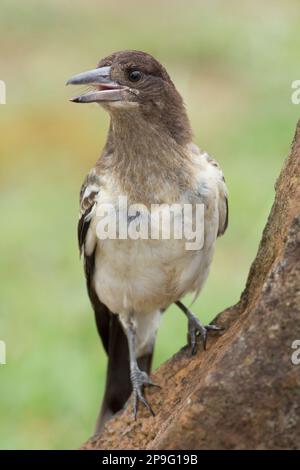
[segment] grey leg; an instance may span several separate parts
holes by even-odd
[[[146,372],[140,370],[138,366],[136,355],[136,333],[134,325],[130,321],[130,323],[126,325],[125,330],[127,336],[129,349],[130,363],[130,374],[133,391],[133,404],[134,416],[136,420],[137,415],[139,402],[142,402],[144,406],[148,409],[153,416],[155,416],[154,412],[150,405],[144,397],[143,394],[143,386],[154,386],[160,388],[159,386],[153,383],[153,382]]]
[[[197,336],[200,336],[202,341],[204,350],[206,349],[207,333],[209,331],[220,331],[224,328],[214,325],[205,325],[207,326],[202,325],[200,321],[181,301],[177,301],[176,304],[183,312],[186,316],[188,320],[188,330],[189,342],[191,346],[191,352],[193,356],[196,352],[197,346]]]

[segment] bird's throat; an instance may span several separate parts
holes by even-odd
[[[141,119],[134,113],[124,113],[112,116],[108,140],[112,147],[112,156],[110,156],[111,168],[123,189],[125,194],[130,194],[134,200],[145,203],[162,202],[162,193],[167,193],[171,203],[178,197],[177,187],[182,189],[190,183],[190,169],[188,153],[185,146],[180,145],[166,132],[158,126]],[[167,191],[168,187],[173,189]]]

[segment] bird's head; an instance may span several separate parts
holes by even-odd
[[[92,86],[93,90],[70,100],[77,103],[89,103],[94,102],[98,103],[111,113],[126,111],[137,112],[146,118],[164,121],[167,126],[178,123],[189,129],[189,125],[182,100],[165,68],[151,55],[140,51],[128,50],[114,53],[100,61],[97,68],[76,75],[69,79],[67,84]]]
[[[86,103],[97,102],[106,106],[117,107],[121,109],[127,109],[145,105],[154,104],[159,105],[161,101],[166,99],[168,95],[174,95],[176,90],[168,74],[163,66],[149,54],[138,51],[123,51],[114,53],[100,61],[97,68],[74,76],[68,80],[67,84],[76,85],[84,85],[93,86],[95,90],[72,99],[71,101],[78,103]]]

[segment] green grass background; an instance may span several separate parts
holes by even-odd
[[[74,90],[65,88],[65,81],[73,74],[94,67],[99,59],[115,50],[134,48],[150,52],[166,65],[178,88],[184,97],[193,126],[196,143],[216,157],[224,170],[230,193],[230,220],[228,232],[218,243],[210,277],[194,309],[204,321],[209,321],[221,310],[237,301],[245,283],[249,266],[255,255],[262,230],[274,196],[274,183],[289,149],[300,109],[291,103],[291,81],[300,78],[299,65],[300,35],[299,30],[299,5],[297,1],[179,1],[121,1],[45,0],[2,0],[0,18],[0,78],[7,83],[7,105],[0,105],[0,202],[1,224],[0,249],[0,338],[7,343],[7,364],[0,366],[0,448],[77,448],[92,432],[104,384],[106,359],[98,340],[86,291],[76,243],[76,230],[79,189],[83,178],[96,159],[103,145],[108,125],[108,116],[95,105],[81,106],[67,102]],[[162,320],[155,352],[155,368],[185,344],[187,323],[176,307],[171,307]]]

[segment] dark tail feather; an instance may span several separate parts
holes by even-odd
[[[117,315],[110,313],[108,351],[108,361],[105,391],[100,413],[96,425],[96,432],[100,432],[106,421],[112,417],[116,413],[123,408],[131,393],[132,389],[130,378],[129,353],[127,339]],[[138,363],[140,368],[148,373],[150,372],[152,359],[152,352],[138,359]]]

